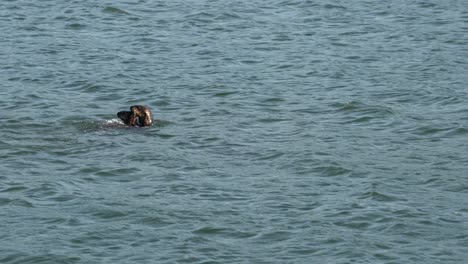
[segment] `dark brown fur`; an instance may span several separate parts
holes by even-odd
[[[141,127],[146,126],[151,126],[153,123],[153,118],[152,113],[149,107],[140,105],[134,105],[130,107],[130,111],[122,111],[117,113],[117,115],[126,125],[133,126],[137,126]]]

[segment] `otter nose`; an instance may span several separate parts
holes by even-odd
[[[144,126],[144,124],[141,117],[137,117],[136,120],[136,125],[142,127],[140,126]]]

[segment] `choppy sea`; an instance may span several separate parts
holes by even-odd
[[[381,1],[267,0],[252,1],[190,0],[64,1],[3,0],[0,6],[0,263],[329,263],[467,263],[468,253],[468,7],[467,1]],[[115,114],[136,104],[148,105],[153,111],[156,125],[146,128],[125,127]]]

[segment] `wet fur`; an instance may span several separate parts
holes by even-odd
[[[117,115],[126,125],[133,126],[143,127],[146,126],[151,126],[153,123],[153,118],[152,113],[149,107],[140,105],[135,105],[130,107],[130,111],[122,111],[117,113]]]

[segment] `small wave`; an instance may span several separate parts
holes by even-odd
[[[202,12],[198,12],[190,14],[186,16],[185,15],[185,19],[191,20],[204,21],[210,21],[214,18],[216,17],[215,14],[209,12],[201,11]]]
[[[216,97],[226,97],[231,95],[234,94],[239,93],[236,91],[228,91],[224,92],[219,92],[214,94],[213,96]]]
[[[108,6],[103,9],[103,12],[106,13],[117,14],[130,15],[130,13],[126,12],[126,11],[116,7]]]
[[[333,9],[346,10],[347,8],[343,6],[338,5],[326,4],[322,7],[324,7],[324,9]]]
[[[27,188],[23,186],[13,186],[11,187],[10,187],[0,190],[0,192],[4,193],[5,192],[19,192],[25,190],[27,190]]]
[[[219,234],[225,231],[225,229],[223,228],[208,227],[204,227],[193,231],[193,233],[197,234],[206,235],[214,235]]]
[[[6,198],[0,198],[0,206],[7,205],[11,203],[12,201],[12,199]]]
[[[65,27],[68,29],[77,30],[86,28],[86,25],[85,24],[77,23],[70,23],[72,24],[67,24]]]
[[[367,104],[357,101],[353,101],[346,103],[335,103],[331,106],[336,109],[336,112],[343,116],[343,123],[364,123],[371,122],[374,120],[379,120],[381,123],[385,118],[388,122],[389,118],[395,117],[395,112],[392,108],[384,106],[378,105],[371,105]]]
[[[350,101],[352,102],[344,103],[334,103],[333,102],[332,107],[337,108],[338,112],[353,113],[374,113],[382,116],[395,114],[394,113],[394,112],[391,108],[380,105],[370,105],[357,101]]]
[[[384,202],[392,202],[402,200],[402,199],[397,197],[386,194],[380,193],[382,192],[373,191],[369,191],[363,194],[362,194],[360,198],[363,199],[370,199],[375,201]]]
[[[291,119],[283,118],[261,118],[256,120],[258,121],[256,122],[265,123],[275,123],[291,121]]]

